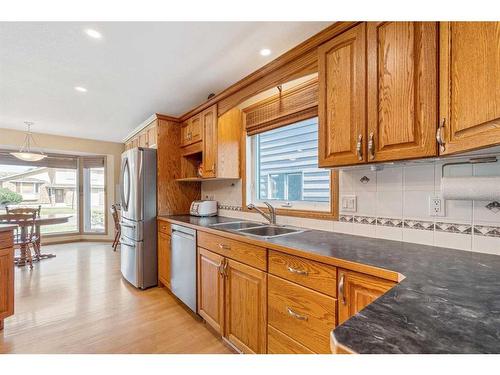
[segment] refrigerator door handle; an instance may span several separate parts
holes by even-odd
[[[129,203],[130,197],[130,170],[128,158],[125,158],[123,164],[121,174],[122,181],[121,186],[121,196],[122,204],[125,210],[128,210]],[[127,185],[127,196],[125,196],[125,185]],[[126,177],[129,180],[125,182]]]
[[[122,245],[129,247],[134,248],[137,246],[134,244],[129,244],[125,242],[121,242],[121,246]]]

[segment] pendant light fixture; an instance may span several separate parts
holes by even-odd
[[[31,145],[37,145],[31,132],[31,127],[34,123],[26,121],[25,123],[27,126],[27,131],[25,137],[24,142],[19,151],[20,152],[11,152],[10,154],[19,159],[24,161],[31,162],[40,161],[48,156],[42,152],[31,152]]]

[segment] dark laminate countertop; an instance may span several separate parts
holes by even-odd
[[[10,231],[14,230],[17,226],[13,224],[0,224],[0,232],[9,231]]]
[[[500,256],[349,235],[323,231],[310,230],[302,233],[266,240],[270,247],[274,245],[300,250],[305,254],[312,254],[344,260],[399,272],[407,277],[388,292],[350,319],[334,329],[333,334],[337,342],[359,353],[500,353]],[[218,222],[237,221],[238,219],[221,217],[209,218],[196,218],[188,216],[165,216],[170,221],[201,227]]]

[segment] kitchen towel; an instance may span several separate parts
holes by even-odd
[[[441,194],[443,199],[454,200],[463,200],[494,201],[500,201],[500,177],[443,177],[441,180]]]

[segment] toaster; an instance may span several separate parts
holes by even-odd
[[[213,200],[196,200],[191,203],[190,211],[190,215],[195,216],[204,217],[213,216],[217,216],[217,201]]]

